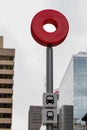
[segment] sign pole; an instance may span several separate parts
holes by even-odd
[[[69,29],[69,25],[67,20],[65,16],[59,12],[55,10],[49,9],[45,10],[43,10],[37,13],[32,20],[31,25],[31,33],[35,41],[41,45],[47,47],[46,54],[46,86],[46,93],[43,93],[43,104],[42,117],[42,121],[43,125],[46,125],[46,130],[53,130],[53,125],[56,124],[57,124],[57,95],[53,93],[53,51],[52,47],[56,46],[62,43],[65,39],[67,35]],[[51,24],[55,26],[56,30],[54,32],[50,33],[45,30],[44,30],[43,26],[46,24]]]
[[[53,93],[53,51],[52,47],[47,47],[46,54],[46,93]],[[46,130],[53,130],[53,124],[46,124]]]
[[[47,47],[46,54],[46,92],[49,93],[53,93],[53,51],[52,47]]]

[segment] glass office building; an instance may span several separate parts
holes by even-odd
[[[76,130],[85,130],[85,122],[84,122],[81,120],[83,116],[87,113],[87,52],[79,52],[79,53],[73,56],[68,67],[64,76],[61,82],[59,89],[59,105],[60,109],[63,105],[73,105],[73,129]]]

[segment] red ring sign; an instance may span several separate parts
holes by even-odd
[[[31,32],[33,37],[40,45],[47,46],[54,46],[58,45],[62,43],[66,37],[69,29],[69,25],[67,20],[65,16],[59,12],[55,10],[46,9],[48,10],[46,10],[40,11],[40,12],[36,14],[32,20],[31,25]],[[56,30],[53,32],[48,32],[44,30],[43,26],[46,24],[49,24],[47,23],[52,24],[55,26]]]

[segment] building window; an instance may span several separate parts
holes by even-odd
[[[13,84],[0,84],[0,88],[12,88]]]
[[[13,77],[13,75],[7,74],[0,74],[0,79],[12,79]]]
[[[4,124],[0,123],[0,128],[10,128],[11,126],[11,124],[6,124],[2,123]]]
[[[0,108],[12,108],[12,104],[10,103],[0,103]]]
[[[0,118],[11,118],[12,116],[11,112],[10,114],[3,113],[0,113]]]
[[[12,98],[12,94],[6,94],[0,93],[0,98]]]
[[[2,69],[13,70],[13,67],[15,66],[11,65],[0,65],[0,69]]]

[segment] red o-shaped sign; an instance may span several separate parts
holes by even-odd
[[[65,16],[59,12],[55,10],[46,9],[48,10],[46,10],[40,11],[40,12],[36,14],[32,20],[31,25],[31,32],[33,37],[40,45],[47,46],[54,46],[58,45],[63,42],[67,35],[69,29],[69,25],[67,20]],[[53,24],[55,26],[56,30],[53,32],[49,32],[45,31],[43,27],[46,24]]]

